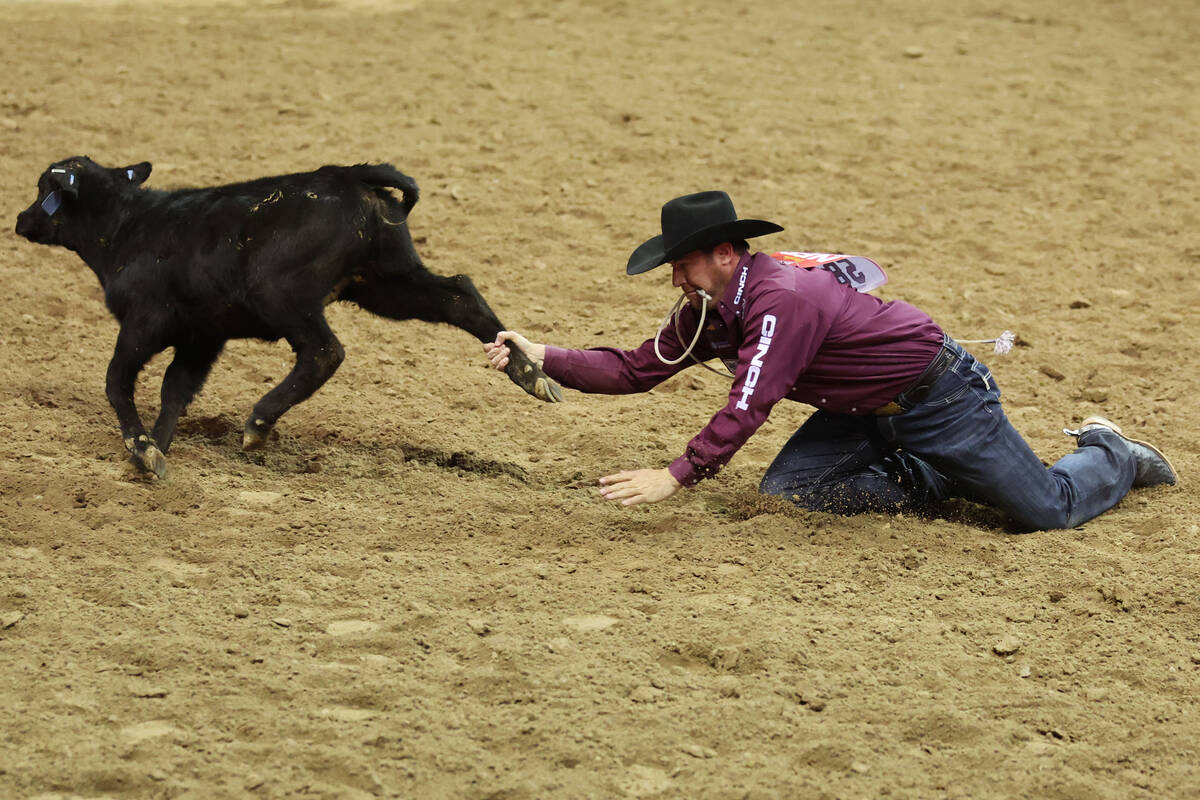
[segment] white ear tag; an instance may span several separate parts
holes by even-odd
[[[133,169],[127,169],[127,176],[128,180],[132,181],[134,178],[134,173]]]

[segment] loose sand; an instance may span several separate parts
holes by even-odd
[[[790,2],[710,4],[674,1],[350,3],[295,0],[281,4],[0,2],[0,178],[0,356],[0,795],[7,797],[262,797],[1173,798],[1200,796],[1200,528],[1197,523],[1198,337],[1200,8],[1193,2]],[[128,466],[102,382],[116,332],[92,273],[70,252],[32,246],[11,232],[49,162],[83,152],[106,164],[154,161],[153,188],[211,184],[336,163],[391,161],[423,186],[411,223],[431,269],[471,275],[505,322],[535,338],[571,346],[639,344],[675,298],[664,274],[623,275],[629,251],[656,230],[660,203],[691,190],[726,188],[742,213],[786,226],[767,246],[871,255],[891,273],[881,296],[914,301],[961,339],[1016,330],[1021,344],[1007,357],[988,356],[1014,423],[1048,462],[1071,449],[1060,428],[1099,410],[1164,447],[1184,476],[1180,487],[1139,491],[1081,529],[1011,537],[987,511],[955,506],[936,518],[807,514],[757,499],[760,473],[810,408],[783,404],[719,478],[656,507],[621,510],[598,499],[593,480],[618,469],[665,465],[724,402],[723,380],[694,368],[649,394],[540,404],[487,368],[479,345],[457,329],[379,320],[348,306],[330,310],[349,357],[327,387],[285,416],[264,453],[242,454],[240,428],[254,401],[290,368],[285,343],[232,342],[183,423],[161,483]],[[145,370],[139,395],[145,416],[155,414],[165,354]]]

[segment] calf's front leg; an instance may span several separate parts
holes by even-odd
[[[123,441],[134,465],[161,478],[165,476],[166,466],[165,457],[145,430],[135,405],[134,394],[137,376],[153,354],[159,351],[144,331],[124,324],[119,332],[113,356],[108,367],[106,379],[106,392],[108,400],[117,414]]]
[[[214,362],[224,346],[224,341],[207,341],[176,345],[174,357],[165,374],[161,389],[161,403],[160,412],[153,429],[152,440],[163,453],[167,452],[173,440],[180,417],[205,381]]]

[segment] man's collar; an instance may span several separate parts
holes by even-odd
[[[737,266],[734,270],[720,300],[720,304],[727,307],[736,312],[743,301],[745,296],[746,283],[748,279],[748,273],[754,257],[748,252],[742,255]]]

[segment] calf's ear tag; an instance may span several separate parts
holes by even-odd
[[[69,171],[61,168],[54,168],[50,170],[51,176],[58,185],[64,190],[78,197],[79,188],[77,182],[75,173]]]
[[[61,196],[60,192],[56,190],[48,195],[43,201],[41,205],[42,208],[48,216],[53,216],[61,205]]]
[[[148,179],[152,168],[150,162],[142,162],[117,168],[113,171],[117,176],[123,172],[128,181],[133,184],[138,185],[142,184]]]

